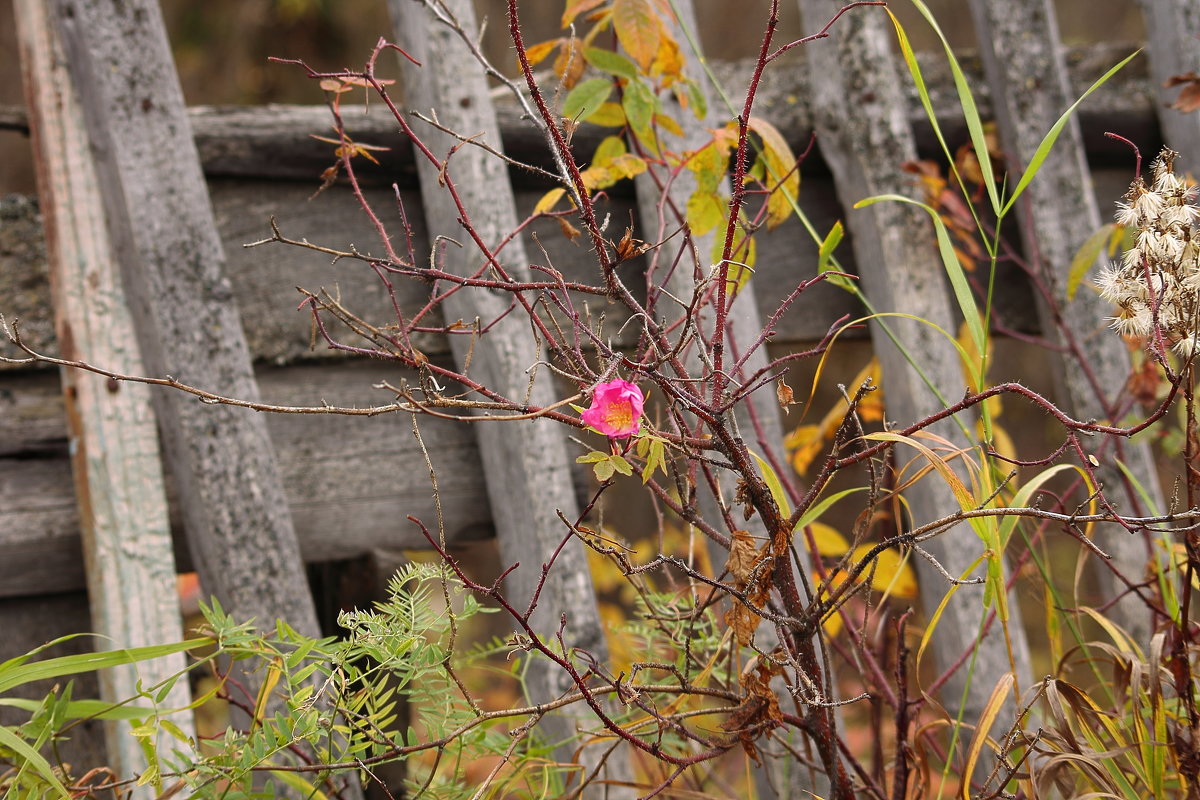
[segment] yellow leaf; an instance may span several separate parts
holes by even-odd
[[[966,766],[962,774],[969,775],[974,773],[975,766],[988,739],[988,733],[1006,702],[1015,678],[1011,672],[1003,675],[997,683],[981,715],[967,753]],[[961,793],[962,800],[970,800],[970,781],[963,781]]]
[[[566,29],[575,19],[578,15],[583,14],[602,4],[606,0],[569,0],[563,13],[561,20],[561,26]]]
[[[796,472],[802,476],[806,473],[814,458],[823,450],[824,438],[821,426],[809,424],[799,426],[786,437],[784,443],[785,447],[791,454],[791,463]]]
[[[531,67],[536,65],[546,58],[551,52],[563,42],[562,38],[538,43],[527,48],[526,53],[526,57]]]
[[[623,137],[617,136],[607,136],[600,143],[594,152],[592,161],[593,165],[603,165],[607,162],[621,155],[627,153],[627,147]]]
[[[565,193],[565,189],[560,187],[551,190],[541,197],[533,209],[533,215],[550,212]]]
[[[914,570],[907,562],[905,557],[895,550],[889,549],[877,554],[871,581],[871,587],[876,590],[901,599],[911,599],[916,597],[918,584]],[[872,549],[872,545],[860,545],[854,549],[851,559],[853,564],[866,557],[867,553]]]
[[[826,579],[816,572],[812,573],[812,585],[818,587],[818,599],[823,601],[827,599],[831,591],[835,590],[847,579],[844,572],[839,571],[834,574],[825,576],[829,579],[826,587]],[[826,615],[822,623],[822,627],[826,635],[830,637],[836,636],[844,627],[841,614],[835,610]]]
[[[610,101],[601,104],[587,119],[587,122],[604,127],[623,127],[626,123],[625,113],[620,104]]]
[[[768,170],[767,186],[773,190],[768,198],[766,226],[768,230],[773,229],[790,217],[793,205],[798,197],[800,182],[799,172],[796,168],[796,159],[782,134],[770,123],[760,118],[752,116],[749,121],[749,128],[759,136],[763,144],[763,158]]]
[[[564,44],[559,53],[553,65],[554,72],[558,75],[564,87],[569,90],[577,84],[583,73],[586,65],[578,39],[571,37],[563,40]]]
[[[840,613],[835,611],[827,616],[822,623],[823,630],[826,636],[831,638],[836,636],[843,629],[843,622]]]
[[[668,31],[660,28],[661,33],[658,48],[650,70],[651,75],[662,76],[665,80],[664,85],[668,86],[683,75],[684,62],[678,42],[672,37]]]
[[[685,134],[679,124],[671,117],[665,114],[660,113],[655,115],[655,119],[661,129],[675,136],[681,137]]]
[[[834,528],[826,524],[818,522],[813,522],[808,525],[811,532],[813,542],[818,554],[825,557],[840,557],[850,550],[849,542]]]
[[[644,72],[648,72],[658,51],[661,35],[661,23],[657,15],[650,6],[649,0],[614,0],[612,9],[614,30],[621,45]]]

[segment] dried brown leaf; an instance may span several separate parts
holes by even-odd
[[[1200,109],[1200,76],[1195,71],[1172,76],[1162,85],[1167,88],[1183,85],[1182,89],[1174,101],[1166,106],[1185,114]]]

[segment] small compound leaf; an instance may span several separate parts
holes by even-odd
[[[626,459],[619,455],[612,455],[609,460],[615,471],[623,475],[630,476],[633,472],[632,467]]]
[[[654,97],[649,88],[639,81],[630,81],[625,87],[622,99],[622,107],[629,125],[633,132],[640,140],[653,146],[653,139],[650,135],[650,127],[656,107]]]
[[[617,76],[634,80],[638,79],[638,68],[630,59],[619,53],[600,48],[589,47],[584,49],[584,56],[591,65],[604,72]]]
[[[624,127],[627,121],[624,110],[619,104],[609,101],[601,104],[587,119],[588,123],[604,127]]]
[[[597,111],[600,106],[607,101],[613,90],[613,83],[611,79],[605,78],[594,78],[581,83],[571,90],[564,101],[562,114],[565,118],[573,120],[584,120]]]
[[[586,65],[580,49],[579,40],[574,37],[566,38],[554,63],[553,68],[565,88],[572,89],[579,81],[583,74]]]
[[[728,211],[726,200],[715,192],[701,191],[696,191],[688,199],[686,210],[687,221],[693,235],[698,236],[706,235],[725,222]]]
[[[627,147],[623,138],[619,136],[606,136],[597,147],[593,156],[592,164],[602,166],[616,158],[627,153]]]
[[[561,26],[566,29],[580,14],[584,14],[602,4],[606,0],[568,0],[561,19]]]
[[[612,9],[614,30],[621,45],[644,72],[648,72],[658,51],[662,29],[660,20],[651,7],[650,0],[614,0]]]

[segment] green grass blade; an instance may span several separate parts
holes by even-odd
[[[808,509],[801,517],[795,526],[795,530],[801,530],[807,525],[820,519],[825,511],[844,497],[857,492],[867,491],[866,487],[857,487],[840,491],[828,497],[823,499],[818,503]]]
[[[930,11],[922,0],[912,0],[913,4],[934,31],[943,45],[953,77],[963,115],[994,213],[1000,216],[1001,202],[992,168],[982,121],[968,83],[962,70],[949,44]],[[954,160],[947,151],[949,163],[954,164]],[[908,46],[907,40],[902,40],[902,48]],[[927,112],[932,120],[933,116],[927,106]],[[899,23],[892,18],[899,32]],[[915,63],[915,57],[911,60]]]
[[[936,211],[929,206],[905,196],[896,194],[889,194],[864,199],[855,204],[855,208],[862,208],[881,201],[888,200],[903,202],[917,206],[923,209],[930,215],[935,227],[939,252],[954,294],[977,352],[983,357],[987,350],[986,335],[974,297],[949,237],[948,231]],[[980,364],[970,364],[970,368],[977,373],[972,376],[972,386],[982,387],[983,383]]]
[[[0,726],[0,745],[11,750],[25,761],[21,766],[21,773],[27,768],[31,768],[42,776],[58,796],[70,800],[71,796],[66,787],[55,774],[49,762],[25,741],[6,726]]]
[[[0,692],[4,692],[24,683],[93,671],[99,669],[135,663],[211,645],[212,639],[198,638],[182,642],[135,648],[79,654],[19,665],[0,673]]]
[[[1059,118],[1040,143],[1013,192],[1001,210],[1000,215],[1006,214],[1028,185],[1036,175],[1066,124],[1083,101],[1141,52],[1140,48],[1111,68],[1074,102]]]

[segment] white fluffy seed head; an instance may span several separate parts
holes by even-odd
[[[1137,177],[1117,207],[1116,222],[1135,230],[1133,247],[1124,253],[1119,264],[1111,264],[1102,269],[1096,281],[1102,296],[1117,305],[1117,315],[1111,319],[1112,326],[1123,335],[1134,337],[1160,337],[1171,343],[1176,353],[1189,358],[1200,350],[1200,325],[1197,320],[1200,303],[1200,234],[1195,225],[1200,221],[1200,208],[1196,207],[1197,190],[1174,172],[1177,154],[1165,148],[1152,164],[1150,186]]]

